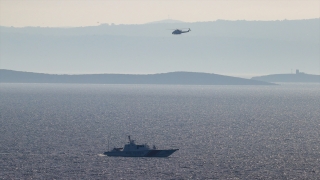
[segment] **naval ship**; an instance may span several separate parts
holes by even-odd
[[[133,140],[131,140],[130,136],[128,136],[129,142],[123,146],[125,147],[123,148],[114,148],[110,151],[105,152],[102,154],[109,156],[131,157],[167,157],[169,156],[179,149],[173,149],[161,150],[157,149],[154,145],[151,149],[147,144],[138,145],[134,143],[136,142]]]

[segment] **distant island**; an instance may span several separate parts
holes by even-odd
[[[139,75],[115,74],[97,74],[75,75],[61,75],[49,74],[26,72],[16,71],[10,70],[0,69],[0,83],[66,83],[89,84],[160,84],[183,85],[276,85],[272,83],[255,80],[247,79],[235,77],[206,73],[188,72],[173,72],[157,74]]]
[[[253,80],[263,81],[268,82],[301,82],[316,83],[320,83],[320,75],[304,74],[306,73],[301,72],[297,69],[295,74],[278,74],[262,76],[254,77],[250,78]]]

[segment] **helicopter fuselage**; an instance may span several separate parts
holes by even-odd
[[[177,29],[173,31],[172,34],[175,35],[179,35],[183,33],[187,33],[191,30],[190,29],[187,31],[183,31],[179,29]]]

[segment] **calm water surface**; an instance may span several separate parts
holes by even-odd
[[[278,86],[172,86],[150,85],[77,85],[55,84],[0,84],[0,179],[194,179],[315,179],[320,177],[320,84],[286,84]],[[181,149],[168,158],[134,158],[108,157],[101,155],[107,148],[108,138],[111,146],[121,147],[127,142],[126,135],[130,135],[139,143],[155,144],[159,148],[177,148]]]

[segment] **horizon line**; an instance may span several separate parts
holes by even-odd
[[[147,25],[162,24],[189,23],[207,23],[221,21],[229,21],[234,22],[238,21],[255,22],[268,22],[287,21],[296,21],[311,20],[315,20],[319,19],[320,21],[320,17],[314,17],[316,18],[300,19],[287,19],[267,20],[250,20],[242,19],[234,20],[222,19],[218,19],[210,21],[197,21],[189,22],[173,19],[168,19],[156,20],[148,22],[142,23],[136,24],[138,23],[129,24],[125,24],[117,23],[119,24],[114,23],[102,22],[96,25],[78,26],[43,26],[39,25],[35,26],[30,25],[26,26],[11,26],[1,25],[0,23],[0,27],[15,28],[25,28],[29,27],[48,28],[70,28],[89,27],[96,27],[106,25],[111,26],[130,25]],[[181,21],[179,22],[173,22],[169,23],[163,22],[163,23],[160,21],[167,21],[165,20]]]
[[[271,75],[288,74],[297,74],[293,72],[289,73],[284,73],[262,74],[238,74],[220,73],[208,72],[190,71],[177,70],[177,71],[164,72],[142,73],[108,73],[104,72],[96,73],[76,73],[72,74],[64,73],[48,73],[40,72],[24,71],[20,70],[2,69],[0,67],[0,71],[3,70],[20,72],[29,73],[43,74],[50,75],[92,75],[134,75],[154,75],[159,74],[178,73],[196,73],[213,74],[218,75],[235,77],[244,78],[250,78],[254,77]],[[307,74],[309,73],[302,72],[302,73],[310,75],[320,75],[320,74]]]

